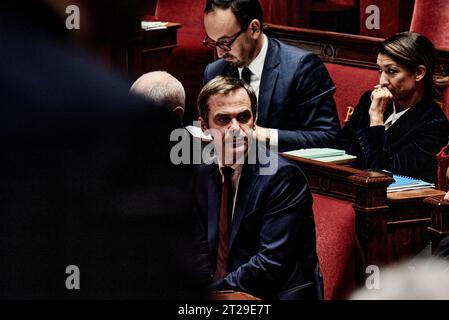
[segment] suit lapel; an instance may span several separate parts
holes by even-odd
[[[238,79],[240,78],[239,73],[237,67],[234,67],[228,64],[227,68],[224,71],[224,75]]]
[[[422,101],[413,107],[404,114],[386,131],[390,141],[402,141],[403,137],[407,136],[407,133],[411,131],[414,128],[420,125],[419,118],[423,115],[430,104]]]
[[[258,108],[258,114],[257,125],[266,127],[269,125],[268,120],[268,116],[270,105],[271,100],[273,92],[278,76],[278,71],[277,67],[280,62],[279,52],[279,48],[277,44],[272,40],[268,38],[269,44],[267,54],[265,59],[264,66],[262,73],[260,87],[259,91]]]
[[[257,178],[256,170],[257,166],[253,165],[245,165],[243,168],[239,183],[238,192],[234,212],[231,228],[230,238],[229,243],[229,252],[230,252],[238,231],[241,223],[246,213],[246,208],[249,202],[249,200],[256,182]]]
[[[220,207],[221,187],[221,176],[219,173],[217,165],[212,165],[211,171],[209,172],[208,187],[208,242],[210,246],[211,251],[215,256],[218,242],[218,227]]]

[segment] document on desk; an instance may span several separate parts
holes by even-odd
[[[401,175],[393,174],[393,178],[395,179],[395,182],[390,185],[387,189],[387,193],[396,192],[410,190],[422,189],[425,188],[435,188],[435,185],[432,183],[426,182],[422,180],[409,177]]]
[[[205,142],[210,142],[213,140],[211,135],[205,135],[202,129],[199,127],[191,125],[187,126],[185,128],[193,137],[198,138]]]
[[[156,21],[141,21],[141,28],[146,31],[151,30],[162,29],[166,29],[168,24],[168,22]]]
[[[309,148],[305,149],[302,149],[285,152],[283,153],[291,156],[304,158],[311,159],[318,161],[336,164],[342,164],[349,163],[354,161],[358,158],[352,155],[346,154],[345,150],[336,149],[330,148]]]

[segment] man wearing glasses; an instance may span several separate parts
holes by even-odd
[[[204,78],[205,83],[218,75],[226,75],[240,78],[249,83],[256,93],[258,100],[255,134],[259,140],[268,142],[273,146],[277,146],[279,151],[285,151],[306,148],[328,146],[340,127],[333,97],[335,87],[326,69],[318,57],[307,51],[287,45],[275,39],[268,38],[263,32],[263,15],[261,6],[258,0],[206,0],[204,22],[206,34],[203,44],[208,47],[216,49],[219,59],[206,67]]]

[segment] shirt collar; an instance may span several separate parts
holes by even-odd
[[[231,167],[234,171],[235,172],[241,172],[241,170],[243,166],[243,164],[236,164],[238,163],[234,164],[228,167]],[[218,163],[219,167],[220,174],[222,174],[222,170],[225,166],[221,163],[220,162]]]
[[[263,44],[261,50],[254,60],[248,65],[248,69],[252,72],[252,75],[258,77],[256,78],[261,79],[262,74],[265,60],[267,54],[268,46],[268,39],[266,35],[262,33],[263,39]],[[239,68],[240,75],[243,69],[244,68]]]
[[[396,107],[394,101],[393,104],[393,111],[392,113],[393,117],[398,118],[408,111],[411,107],[408,108],[403,110],[400,112],[396,112]]]
[[[395,104],[393,101],[392,108],[392,112],[389,116],[384,122],[385,127],[386,131],[392,125],[402,116],[409,110],[412,108],[408,108],[397,113]]]
[[[238,177],[240,177],[243,165],[244,164],[232,164],[234,165],[230,166],[234,171],[232,174],[233,180]],[[222,180],[224,180],[223,172],[222,170],[225,166],[219,163],[219,170],[221,177],[222,175]]]

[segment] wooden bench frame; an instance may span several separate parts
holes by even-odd
[[[269,36],[280,40],[294,46],[300,47],[314,53],[321,58],[323,62],[333,63],[350,66],[372,69],[377,69],[376,60],[378,52],[378,46],[384,39],[380,38],[323,31],[301,28],[282,26],[268,23],[264,25],[264,30]],[[445,77],[449,76],[449,50],[437,48],[438,60],[436,71],[437,77]]]

